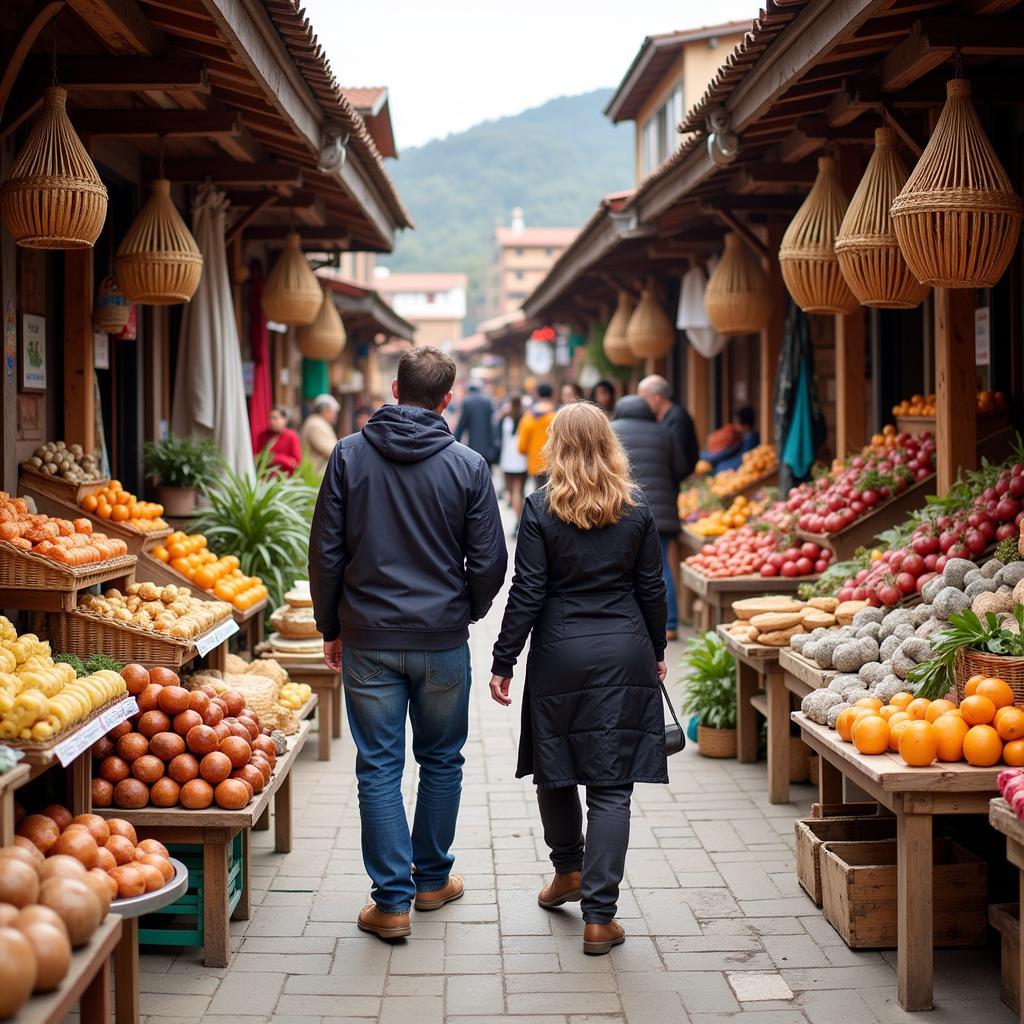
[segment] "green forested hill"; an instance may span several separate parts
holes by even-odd
[[[632,182],[632,125],[613,126],[601,113],[611,90],[599,90],[575,96],[558,98],[520,114],[491,121],[416,148],[401,150],[399,160],[389,163],[389,170],[418,227],[400,237],[394,254],[380,261],[397,271],[465,271],[471,276],[470,310],[481,295],[494,224],[508,222],[512,207],[523,207],[527,226],[582,226],[603,194],[628,187]]]

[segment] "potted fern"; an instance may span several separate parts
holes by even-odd
[[[688,642],[683,661],[685,673],[685,686],[682,710],[698,718],[697,740],[701,755],[722,758],[735,757],[737,752],[735,660],[726,648],[722,639],[715,632],[709,632]]]
[[[219,450],[213,442],[169,435],[161,441],[145,443],[143,450],[144,465],[147,475],[156,481],[157,499],[169,516],[180,517],[191,515],[195,508],[197,491],[217,476],[223,465]]]

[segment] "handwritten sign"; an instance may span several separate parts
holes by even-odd
[[[102,723],[105,731],[109,731],[138,712],[139,710],[135,697],[128,697],[104,712],[99,719]]]
[[[113,728],[137,712],[139,708],[134,697],[128,697],[107,710],[55,747],[54,752],[61,765],[65,768]]]
[[[212,630],[195,640],[195,645],[200,655],[204,656],[239,631],[239,626],[233,618],[229,618]]]

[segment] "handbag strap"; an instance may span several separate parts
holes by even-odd
[[[663,681],[659,679],[659,684],[664,697],[664,699],[670,711],[671,716],[676,726],[682,730],[682,727],[676,713],[672,702],[666,687]]]

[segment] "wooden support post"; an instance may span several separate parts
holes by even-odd
[[[867,442],[866,403],[866,367],[864,310],[860,308],[852,314],[835,316],[836,438],[836,454],[841,457],[845,454],[859,449]]]
[[[230,956],[230,936],[228,906],[228,867],[231,838],[228,829],[209,830],[203,838],[204,886],[203,912],[204,918],[204,962],[207,967],[226,967]]]
[[[784,330],[788,295],[783,282],[777,257],[777,253],[784,227],[780,225],[770,225],[764,229],[765,242],[771,256],[762,264],[768,275],[772,299],[772,308],[770,320],[759,336],[759,352],[760,376],[757,412],[762,443],[773,443],[775,383]]]
[[[956,481],[960,469],[975,469],[977,457],[976,419],[973,413],[976,402],[976,384],[974,318],[974,290],[955,290],[936,288],[934,294],[937,467],[937,494],[945,496]]]
[[[138,918],[132,917],[122,917],[122,933],[114,951],[115,992],[114,997],[116,1024],[138,1024],[140,1018]]]
[[[240,898],[231,916],[231,920],[249,920],[251,915],[251,864],[250,841],[250,829],[243,829],[241,833],[242,845],[242,877]]]
[[[64,324],[64,425],[63,436],[68,443],[78,443],[87,451],[95,450],[94,421],[93,349],[92,307],[93,293],[93,249],[65,251]]]
[[[738,660],[736,664],[737,680],[737,689],[736,698],[738,759],[740,763],[756,763],[759,731],[759,718],[749,699],[758,691],[758,675],[754,669]]]
[[[2,446],[2,489],[12,494],[17,493],[18,466],[17,461],[17,361],[15,357],[9,368],[5,365],[0,390],[0,442]],[[3,230],[0,234],[0,321],[5,332],[14,331],[13,335],[5,339],[5,343],[16,349],[17,316],[16,245],[9,232]],[[5,143],[0,143],[0,179],[6,180],[12,161],[12,147]]]
[[[822,808],[840,805],[843,801],[843,775],[838,768],[824,757],[819,757],[819,802]]]
[[[103,961],[102,965],[81,995],[79,1006],[79,1018],[82,1024],[110,1024],[111,988],[111,959],[108,955]]]
[[[768,709],[768,764],[769,802],[773,804],[788,804],[790,784],[789,780],[790,758],[789,753],[792,740],[790,736],[790,696],[785,684],[784,673],[777,666],[766,673],[766,693]]]
[[[692,418],[699,443],[703,443],[710,431],[710,371],[709,361],[701,356],[692,346],[688,345],[686,352],[686,376],[687,408]]]
[[[933,975],[933,882],[932,817],[928,814],[911,814],[897,808],[897,864],[898,1000],[903,1009],[909,1011],[932,1009]]]
[[[281,781],[274,796],[275,853],[289,853],[292,849],[292,800],[291,787],[292,775],[290,770]],[[321,727],[328,727],[328,720],[324,719]]]

